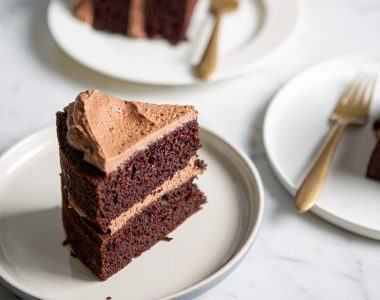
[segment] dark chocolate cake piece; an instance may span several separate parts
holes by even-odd
[[[65,230],[69,238],[71,246],[77,257],[101,279],[104,280],[116,273],[129,263],[133,258],[139,256],[145,251],[149,249],[157,242],[164,239],[172,231],[183,222],[191,215],[200,209],[201,205],[205,202],[205,196],[191,180],[176,189],[171,191],[150,205],[145,210],[129,219],[120,229],[113,234],[105,234],[100,231],[78,215],[73,209],[69,209],[68,198],[67,192],[63,189],[63,205],[62,216]]]
[[[197,113],[193,106],[158,105],[129,101],[123,101],[95,90],[90,90],[82,93],[62,112],[57,112],[57,132],[60,149],[62,196],[62,216],[67,238],[74,252],[100,279],[104,280],[122,268],[137,256],[163,238],[193,213],[205,202],[205,197],[192,181],[204,172],[205,166],[196,153],[201,146],[197,121]]]
[[[164,38],[175,44],[186,39],[186,32],[190,22],[196,0],[79,0],[73,9],[75,14],[78,18],[91,25],[96,29],[127,35],[134,37]]]
[[[378,120],[374,122],[373,128],[376,134],[378,141],[373,151],[368,165],[367,172],[367,177],[380,181],[380,120]]]

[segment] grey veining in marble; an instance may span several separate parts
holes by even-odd
[[[266,108],[272,96],[288,79],[309,65],[336,55],[359,52],[380,52],[380,0],[304,0],[303,19],[300,30],[295,39],[264,65],[247,75],[225,82],[193,87],[152,87],[118,81],[90,71],[69,58],[55,45],[48,32],[46,21],[47,0],[0,0],[0,7],[0,104],[0,152],[27,135],[54,122],[54,112],[60,109],[80,91],[93,87],[124,97],[170,103],[193,103],[199,108],[201,123],[237,144],[251,156],[261,173],[265,187],[266,209],[260,234],[250,253],[240,266],[226,279],[212,290],[198,298],[203,300],[214,299],[226,300],[233,299],[380,299],[379,277],[380,273],[380,244],[357,236],[334,227],[312,215],[300,216],[296,214],[290,197],[277,181],[267,162],[263,149],[261,128]],[[16,298],[0,285],[0,299],[8,300]]]

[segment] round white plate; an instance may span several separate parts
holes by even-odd
[[[48,10],[48,24],[53,37],[61,48],[68,54],[82,64],[96,71],[118,79],[149,84],[168,85],[187,85],[199,82],[193,75],[191,69],[198,62],[210,34],[213,20],[208,11],[210,0],[198,0],[188,32],[188,41],[176,46],[162,40],[132,39],[121,35],[108,33],[94,30],[86,24],[75,18],[70,9],[72,1],[66,0],[52,0]],[[239,8],[237,12],[226,15],[223,25],[220,43],[220,58],[218,68],[211,81],[229,78],[245,72],[263,62],[265,56],[282,45],[293,33],[299,17],[299,0],[239,0]]]
[[[339,97],[351,79],[361,70],[371,69],[372,72],[380,72],[380,59],[372,57],[358,57],[350,56],[332,60],[322,63],[303,72],[284,86],[274,98],[268,109],[264,124],[264,142],[269,160],[275,172],[287,190],[293,195],[304,177],[322,140],[328,132],[330,125],[328,118],[335,106]],[[332,223],[355,233],[375,239],[380,239],[380,183],[366,178],[366,171],[371,153],[374,148],[376,141],[372,127],[374,118],[380,118],[380,106],[378,101],[374,101],[371,114],[373,116],[366,127],[350,129],[343,138],[336,154],[322,194],[317,204],[312,210],[315,214]]]
[[[259,174],[247,156],[216,135],[203,129],[201,133],[204,146],[200,152],[201,157],[207,162],[208,170],[198,181],[199,186],[207,195],[207,202],[202,209],[169,235],[174,239],[169,242],[160,242],[136,259],[121,271],[104,282],[99,281],[79,260],[71,257],[69,249],[61,245],[64,235],[60,213],[60,201],[58,149],[56,139],[55,128],[48,128],[25,139],[9,150],[0,160],[0,279],[17,294],[25,298],[60,299],[106,299],[109,295],[114,299],[134,299],[183,298],[197,295],[212,287],[230,273],[246,255],[257,234],[263,212],[263,189]]]

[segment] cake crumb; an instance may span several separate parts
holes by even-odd
[[[161,240],[168,242],[172,240],[174,238],[171,238],[167,236],[166,236]]]
[[[69,243],[68,239],[66,239],[61,242],[62,246],[67,246]]]
[[[108,300],[112,300],[112,297],[109,296],[105,299]]]

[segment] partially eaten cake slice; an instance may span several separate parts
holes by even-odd
[[[196,110],[193,106],[159,105],[129,101],[124,101],[96,90],[90,90],[80,94],[74,102],[57,114],[57,132],[60,149],[62,200],[62,218],[68,241],[74,252],[100,279],[105,280],[128,264],[133,259],[162,239],[201,207],[205,200],[205,196],[192,181],[206,170],[204,162],[198,158],[197,151],[201,146]]]
[[[176,44],[186,39],[186,32],[191,20],[196,0],[78,0],[73,9],[75,15],[83,21],[91,25],[94,29],[126,35],[137,38],[163,38],[169,40],[172,44]]]

